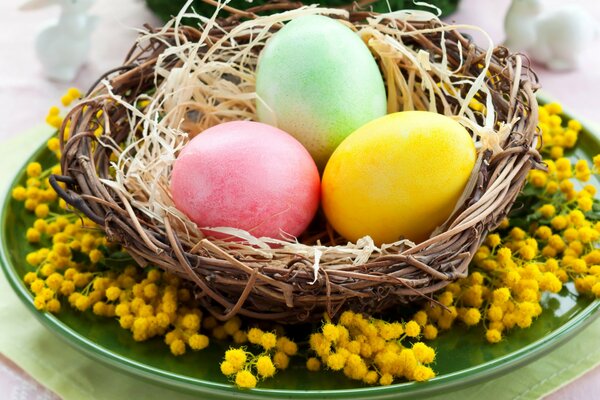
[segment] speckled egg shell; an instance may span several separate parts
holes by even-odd
[[[381,73],[370,51],[357,34],[338,21],[324,16],[312,15],[292,20],[270,39],[258,61],[256,88],[257,98],[257,113],[259,121],[278,127],[294,136],[307,148],[320,169],[324,168],[328,158],[345,137],[364,124],[386,114],[386,93]]]

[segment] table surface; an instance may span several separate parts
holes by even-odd
[[[0,2],[0,49],[4,59],[0,63],[0,109],[4,111],[0,123],[0,140],[11,137],[43,121],[49,107],[56,104],[67,88],[73,86],[86,90],[102,72],[121,64],[123,58],[137,35],[136,29],[144,23],[157,24],[157,19],[146,9],[143,0],[104,0],[95,4],[90,12],[100,18],[93,35],[89,62],[80,71],[74,82],[68,83],[53,82],[45,79],[33,49],[36,33],[43,25],[57,17],[59,8],[53,7],[24,13],[16,7],[25,0]],[[542,88],[552,96],[560,100],[567,109],[586,119],[599,121],[597,112],[600,105],[595,89],[600,88],[600,40],[596,42],[581,54],[581,66],[578,70],[562,73],[549,71],[540,66],[535,66]],[[447,20],[459,23],[478,25],[484,28],[497,44],[503,41],[503,16],[508,8],[509,0],[486,1],[462,0],[460,9]],[[54,400],[60,398],[37,382],[10,360],[0,354],[0,392],[8,396],[4,399],[33,399]],[[594,393],[600,393],[600,366],[547,397],[548,400],[589,398]],[[595,19],[600,21],[600,2],[593,0],[575,0],[570,2],[583,6]],[[563,0],[545,0],[544,5],[550,8],[562,4]],[[480,35],[474,35],[476,40],[481,39]]]

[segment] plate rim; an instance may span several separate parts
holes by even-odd
[[[6,241],[2,237],[0,248],[0,265],[7,280],[19,299],[43,326],[65,342],[93,359],[150,382],[163,384],[172,390],[183,390],[190,393],[223,396],[233,395],[242,399],[269,398],[283,397],[304,399],[313,398],[347,398],[350,394],[353,399],[396,398],[400,396],[425,396],[440,392],[447,388],[447,393],[480,381],[492,375],[504,374],[508,370],[533,361],[555,349],[577,334],[579,328],[584,328],[599,316],[600,299],[594,300],[573,318],[547,335],[515,351],[490,361],[458,371],[438,376],[425,383],[406,382],[385,386],[371,386],[346,389],[324,390],[305,390],[265,388],[259,388],[243,391],[230,384],[225,384],[172,372],[145,364],[119,354],[90,340],[69,327],[53,314],[38,311],[34,306],[32,297],[10,260]],[[0,216],[0,232],[6,231],[8,209],[12,199],[10,194],[11,188],[21,180],[26,165],[45,151],[45,145],[41,145],[34,150],[14,175],[5,191]],[[586,124],[583,129],[600,143],[600,131],[596,131],[593,124]],[[546,96],[537,96],[543,102],[552,101]],[[563,115],[571,117],[571,113],[564,110]]]

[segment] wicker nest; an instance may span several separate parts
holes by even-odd
[[[62,175],[50,179],[60,196],[103,228],[110,240],[121,243],[141,266],[156,265],[189,280],[200,304],[223,321],[237,314],[253,318],[293,323],[321,317],[324,311],[332,316],[345,308],[372,314],[423,298],[466,275],[469,263],[487,233],[507,215],[531,168],[541,168],[540,154],[536,151],[537,104],[534,93],[538,83],[521,56],[512,54],[504,47],[480,49],[458,31],[469,28],[448,26],[429,14],[404,12],[382,15],[367,12],[324,9],[289,3],[275,3],[243,12],[234,10],[228,19],[200,18],[200,28],[177,25],[178,18],[160,29],[147,28],[129,54],[124,65],[103,75],[84,98],[68,115],[62,127]],[[479,152],[476,166],[453,215],[424,242],[416,244],[405,240],[376,247],[368,237],[349,244],[333,232],[321,216],[303,237],[289,241],[273,238],[255,238],[245,232],[230,231],[245,240],[227,241],[207,237],[174,206],[168,190],[169,174],[173,159],[191,135],[223,121],[254,118],[254,72],[259,52],[269,37],[291,18],[314,13],[331,15],[349,26],[361,36],[378,62],[386,84],[389,112],[415,109],[430,110],[452,116],[470,130]],[[261,11],[275,8],[285,12],[259,18]],[[57,184],[64,181],[66,189]]]

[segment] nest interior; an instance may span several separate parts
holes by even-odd
[[[502,47],[479,48],[460,32],[475,27],[446,25],[430,13],[403,11],[386,14],[321,8],[280,1],[243,11],[231,10],[229,18],[218,18],[218,11],[210,18],[183,12],[162,28],[145,28],[122,65],[100,77],[85,97],[66,117],[61,129],[62,175],[50,177],[52,185],[67,203],[101,225],[110,240],[121,243],[141,266],[155,265],[188,279],[200,304],[221,321],[237,315],[290,323],[321,318],[323,311],[332,316],[345,308],[372,314],[426,297],[467,273],[468,264],[484,237],[507,215],[531,168],[543,168],[536,147],[537,102],[534,95],[538,81],[523,58]],[[429,110],[453,117],[470,131],[478,151],[477,165],[451,217],[425,241],[417,244],[404,240],[376,247],[368,236],[355,243],[345,243],[321,218],[315,221],[309,232],[299,239],[255,238],[247,232],[225,228],[222,232],[238,238],[234,241],[205,237],[200,229],[175,208],[168,189],[170,169],[179,151],[193,135],[221,122],[255,118],[254,72],[261,49],[285,22],[307,14],[323,14],[336,18],[361,36],[378,63],[386,85],[389,112],[408,110]],[[197,18],[198,27],[178,25],[180,18]],[[282,12],[266,16],[260,14],[274,9]]]

